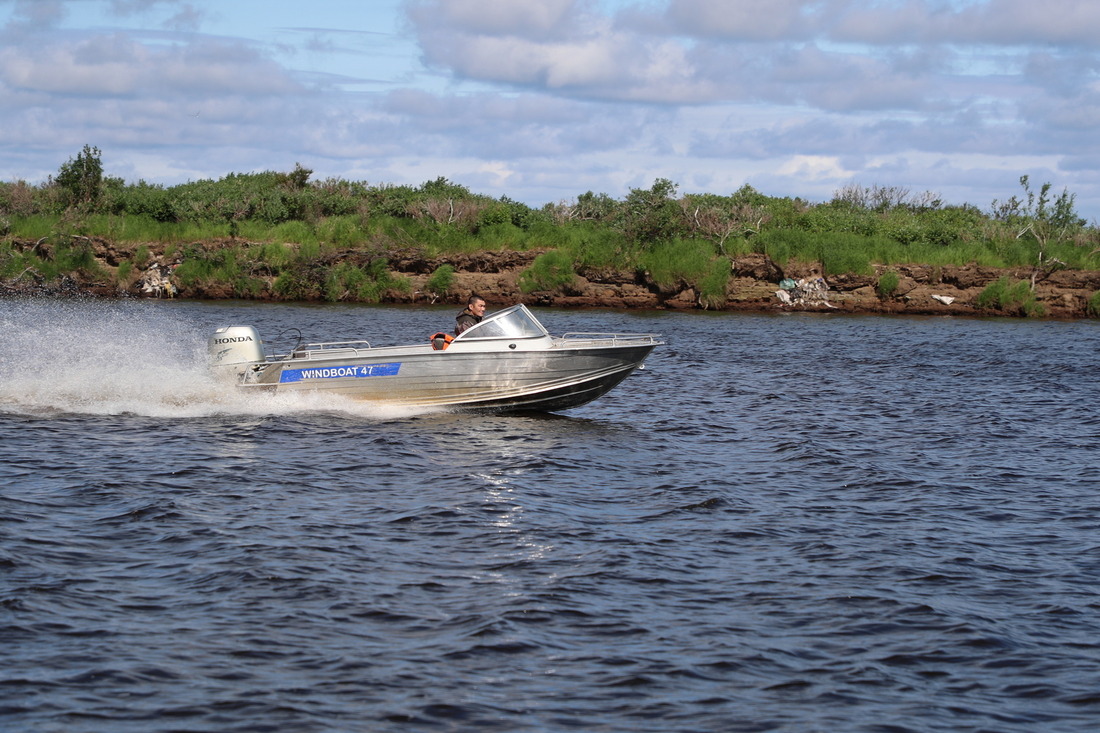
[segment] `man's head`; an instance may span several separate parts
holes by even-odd
[[[481,316],[484,315],[486,304],[485,300],[479,296],[473,295],[468,299],[467,306],[468,310],[475,315]]]

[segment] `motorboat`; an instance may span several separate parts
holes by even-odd
[[[489,315],[459,335],[437,334],[419,344],[373,347],[365,340],[296,344],[286,355],[267,355],[258,331],[252,326],[224,326],[209,337],[208,346],[212,368],[232,378],[242,389],[281,392],[313,391],[393,404],[498,412],[554,411],[577,407],[604,395],[636,370],[643,368],[644,359],[662,342],[656,334],[566,333],[559,337],[552,337],[526,306],[518,304]]]

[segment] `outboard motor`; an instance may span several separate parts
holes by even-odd
[[[212,367],[237,366],[235,371],[239,374],[245,372],[248,365],[264,362],[265,358],[262,341],[257,330],[251,326],[231,326],[217,329],[208,340],[208,352]]]

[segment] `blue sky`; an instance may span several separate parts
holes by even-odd
[[[688,192],[730,193],[747,183],[766,194],[823,201],[848,184],[893,186],[988,210],[992,201],[1018,194],[1021,174],[1076,194],[1079,213],[1095,223],[1100,213],[1100,3],[1083,0],[516,0],[0,0],[0,180],[40,183],[88,144],[100,148],[107,174],[168,184],[241,172],[309,167],[315,180],[334,177],[384,184],[418,184],[442,176],[492,197],[507,196],[533,205],[572,200],[588,190],[617,197],[666,177]]]

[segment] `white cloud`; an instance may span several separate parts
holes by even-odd
[[[1023,0],[985,0],[956,6],[931,0],[909,0],[872,5],[850,0],[832,9],[837,18],[834,29],[836,39],[874,43],[958,43],[1008,45],[1077,44],[1095,46],[1097,29],[1100,25],[1100,5],[1082,0],[1050,0],[1040,3]]]
[[[852,176],[856,172],[844,168],[838,158],[834,156],[793,155],[777,169],[777,175],[814,182],[824,179],[831,182]]]
[[[669,29],[677,34],[701,38],[719,37],[732,40],[751,41],[776,40],[807,37],[823,16],[825,2],[807,2],[803,0],[737,0],[733,2],[718,0],[670,0],[663,18]]]
[[[158,99],[182,93],[211,97],[224,94],[257,95],[301,92],[301,86],[292,80],[288,72],[250,46],[200,37],[187,44],[149,44],[121,32],[64,35],[51,43],[35,38],[24,44],[12,43],[0,49],[0,82],[14,90],[96,98],[140,94]]]
[[[20,33],[46,30],[55,27],[66,15],[66,0],[13,0],[11,14],[4,30],[4,36],[13,36]]]
[[[447,31],[480,35],[504,35],[527,38],[546,38],[572,29],[581,6],[576,0],[413,0],[409,4],[409,13],[419,27],[443,29]]]
[[[1023,172],[1079,193],[1078,206],[1100,216],[1100,4],[1055,0],[1039,5],[1021,0],[568,0],[408,0],[402,19],[379,15],[388,4],[287,4],[247,0],[0,0],[0,149],[7,175],[40,181],[87,143],[101,147],[108,173],[165,182],[255,169],[289,169],[296,160],[324,175],[414,184],[443,175],[473,188],[538,204],[593,190],[617,196],[666,176],[685,190],[731,192],[747,181],[769,194],[824,198],[851,180],[942,191],[949,201],[986,204],[1012,194]]]

